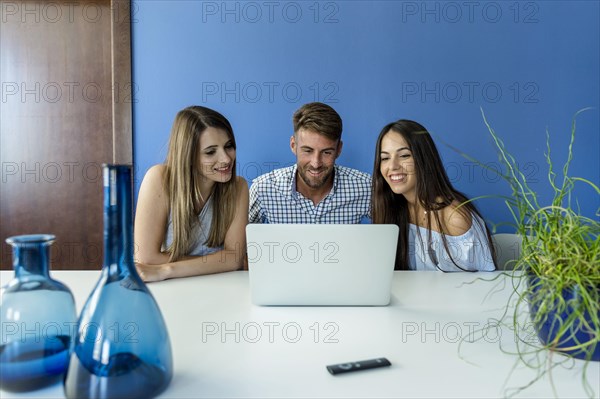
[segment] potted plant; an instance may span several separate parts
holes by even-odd
[[[510,187],[511,195],[501,197],[512,215],[514,228],[521,238],[520,257],[515,260],[514,269],[506,272],[512,285],[511,295],[502,316],[495,320],[496,327],[508,327],[514,331],[518,361],[537,372],[533,381],[512,391],[514,395],[551,372],[553,368],[574,358],[585,362],[583,380],[584,387],[590,398],[595,395],[585,373],[590,361],[600,361],[600,221],[581,214],[574,204],[573,191],[576,185],[588,185],[596,196],[600,196],[600,190],[597,185],[587,179],[569,176],[569,167],[573,157],[573,145],[575,138],[576,118],[583,110],[577,113],[573,119],[566,163],[558,175],[551,157],[549,132],[546,133],[546,159],[548,166],[548,181],[552,191],[552,200],[548,203],[542,203],[515,159],[507,150],[503,142],[481,113],[498,153],[503,171],[487,168],[500,174]],[[532,339],[532,327],[536,331],[538,339]],[[466,157],[485,167],[482,163],[462,153]],[[600,216],[600,208],[596,213],[596,217]]]

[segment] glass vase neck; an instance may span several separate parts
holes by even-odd
[[[27,235],[15,236],[7,238],[6,242],[12,246],[13,256],[13,267],[17,278],[37,276],[49,277],[50,245],[55,241],[55,236],[48,234],[38,234],[36,235]]]
[[[120,165],[104,164],[103,168],[104,204],[104,258],[103,267],[111,275],[118,275],[124,277],[134,273],[133,248],[132,207],[132,171],[130,165]]]

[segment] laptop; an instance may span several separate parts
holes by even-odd
[[[389,304],[399,228],[395,225],[353,224],[250,224],[246,227],[251,300],[255,305],[340,306],[384,306]]]

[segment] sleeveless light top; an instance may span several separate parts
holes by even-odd
[[[409,223],[409,269],[431,271],[439,270],[446,271],[462,271],[451,261],[453,260],[464,270],[493,271],[495,267],[487,241],[487,236],[483,226],[483,222],[478,216],[473,215],[471,228],[465,233],[459,236],[446,235],[448,248],[452,256],[452,260],[444,247],[441,234],[431,230],[431,246],[428,245],[428,229]]]
[[[186,255],[195,256],[204,256],[218,251],[223,249],[222,246],[211,248],[206,245],[212,222],[213,212],[213,202],[212,200],[213,196],[211,195],[202,209],[198,217],[199,222],[196,228],[196,240]],[[167,248],[172,242],[173,238],[171,214],[169,215],[169,219],[165,241],[163,245],[163,250]]]

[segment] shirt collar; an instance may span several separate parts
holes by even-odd
[[[294,164],[291,170],[291,175],[289,179],[288,178],[289,183],[287,192],[289,197],[293,199],[298,199],[299,194],[296,189],[297,169],[297,164]],[[336,191],[339,184],[339,169],[337,163],[334,166],[334,178],[332,187],[330,191],[324,198],[324,199],[335,194]]]

